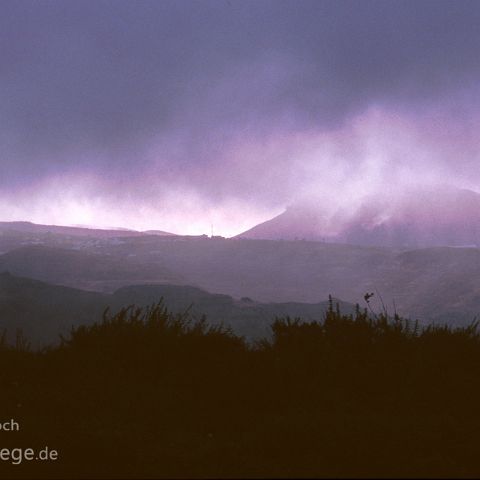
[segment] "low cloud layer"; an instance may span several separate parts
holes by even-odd
[[[282,211],[287,205],[314,201],[331,210],[356,207],[365,195],[401,190],[412,184],[441,185],[447,183],[480,191],[480,141],[477,136],[480,68],[480,6],[479,2],[290,1],[217,1],[213,2],[87,1],[3,1],[0,6],[0,105],[0,215],[3,220],[26,219],[38,222],[163,229],[181,233],[208,233],[213,222],[216,234],[233,235]]]

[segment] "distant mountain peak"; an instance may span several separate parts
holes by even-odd
[[[365,245],[422,247],[427,246],[455,246],[480,244],[480,194],[463,188],[457,188],[447,185],[434,187],[416,188],[392,194],[367,196],[349,209],[339,210],[328,215],[326,206],[307,202],[291,205],[281,214],[242,233],[237,237],[254,239],[289,240],[301,239]]]

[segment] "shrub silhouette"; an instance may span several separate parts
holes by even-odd
[[[373,316],[358,307],[354,315],[343,315],[332,303],[324,318],[314,323],[291,318],[277,319],[272,325],[273,338],[250,345],[223,326],[209,326],[205,318],[194,322],[188,312],[173,316],[161,302],[146,309],[130,306],[113,315],[106,311],[102,323],[74,328],[59,346],[37,351],[0,345],[1,410],[5,418],[16,418],[23,426],[19,434],[1,437],[5,445],[41,448],[46,445],[59,450],[58,462],[29,462],[16,466],[0,462],[0,476],[38,478],[131,478],[346,477],[476,477],[480,471],[479,444],[480,418],[479,414],[480,340],[476,323],[460,330],[438,325],[421,328],[417,323],[384,314]]]

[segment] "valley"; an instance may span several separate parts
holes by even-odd
[[[2,314],[0,326],[10,331],[20,327],[41,343],[64,334],[74,324],[89,323],[98,320],[106,307],[116,310],[131,304],[146,305],[164,299],[166,306],[174,312],[181,312],[191,306],[191,314],[196,318],[206,317],[212,323],[223,322],[248,339],[269,336],[269,324],[278,316],[298,316],[306,320],[321,319],[327,307],[328,295],[338,299],[347,314],[357,304],[366,309],[365,293],[373,293],[368,306],[376,314],[385,310],[392,316],[395,312],[424,324],[432,322],[465,325],[472,322],[480,310],[480,250],[476,248],[433,247],[418,249],[391,247],[371,247],[300,240],[261,240],[237,238],[172,236],[144,234],[125,236],[121,230],[114,236],[100,234],[95,230],[80,235],[50,232],[43,229],[24,231],[13,224],[8,229],[4,223],[0,229],[0,245],[3,252],[0,258]]]

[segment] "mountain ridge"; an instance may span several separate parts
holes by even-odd
[[[144,236],[142,235],[156,235],[175,236],[176,234],[159,230],[154,230],[140,231],[120,228],[116,229],[108,228],[104,229],[91,227],[39,224],[27,221],[0,221],[0,231],[13,231],[33,233],[45,233],[49,232],[59,234],[88,237],[88,236],[104,238],[113,237]]]

